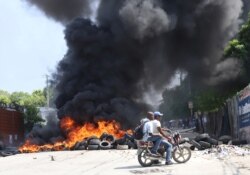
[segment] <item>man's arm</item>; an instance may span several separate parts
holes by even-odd
[[[162,136],[168,139],[172,139],[164,133],[161,127],[157,127],[157,129]]]
[[[170,129],[166,128],[162,128],[163,131],[166,131],[170,133],[172,132]]]

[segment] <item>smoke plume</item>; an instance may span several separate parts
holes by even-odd
[[[65,28],[65,37],[69,49],[63,60],[59,63],[56,77],[58,96],[55,103],[59,111],[59,118],[70,114],[75,120],[83,122],[87,121],[91,122],[102,119],[115,119],[129,126],[133,124],[142,110],[147,107],[142,101],[144,93],[148,91],[153,87],[159,90],[164,88],[174,74],[177,69],[186,70],[196,80],[210,83],[229,79],[239,69],[229,69],[236,63],[233,59],[222,61],[223,49],[227,43],[237,32],[241,23],[241,19],[243,4],[241,0],[191,0],[187,1],[179,0],[102,0],[99,6],[96,24],[87,19],[77,18]]]
[[[59,118],[69,115],[79,122],[94,122],[101,119],[110,120],[115,119],[125,126],[130,126],[134,124],[141,112],[146,110],[148,106],[143,101],[145,92],[162,90],[169,82],[177,70],[183,70],[192,75],[193,81],[201,81],[213,84],[234,77],[238,74],[238,67],[234,67],[235,63],[240,67],[240,63],[236,62],[233,58],[226,60],[222,58],[223,50],[230,39],[236,35],[249,7],[249,2],[245,0],[121,0],[100,0],[95,23],[90,20],[92,0],[25,0],[41,9],[48,16],[67,25],[65,31],[65,37],[68,47],[68,51],[58,65],[57,71],[54,76],[58,96],[55,101]]]
[[[64,24],[65,24],[77,17],[89,17],[91,13],[91,9],[90,6],[91,0],[25,0],[31,4],[36,6],[44,12],[47,16],[52,18],[57,21],[61,22]]]
[[[134,38],[137,39],[142,39],[146,37],[154,37],[166,32],[171,28],[170,20],[168,16],[164,10],[157,6],[157,4],[154,4],[154,1],[129,0],[128,0],[127,0],[124,5],[120,10],[119,13],[121,20],[124,25],[125,29],[127,29],[129,33],[131,33]]]

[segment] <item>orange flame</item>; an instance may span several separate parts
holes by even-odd
[[[74,146],[76,142],[81,141],[86,138],[93,136],[100,137],[103,133],[107,133],[112,135],[116,138],[120,138],[123,137],[126,132],[130,133],[131,135],[132,131],[130,130],[125,131],[120,129],[121,128],[119,123],[113,120],[114,121],[98,121],[96,125],[92,123],[87,123],[83,125],[78,124],[73,120],[69,117],[64,117],[60,122],[60,126],[62,130],[66,133],[66,140],[57,142],[54,144],[46,144],[41,146],[33,144],[31,144],[29,139],[25,141],[24,145],[22,145],[19,149],[20,152],[32,152],[47,151],[54,150],[52,151],[57,151],[67,149],[69,149]]]

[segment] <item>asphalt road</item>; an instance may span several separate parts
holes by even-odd
[[[28,154],[21,154],[4,158],[0,156],[0,175],[70,175],[124,175],[190,175],[231,175],[250,174],[250,156],[233,157],[229,157],[225,159],[219,159],[209,155],[205,155],[197,151],[191,153],[193,153],[190,161],[184,164],[174,164],[169,166],[161,165],[153,166],[148,168],[144,168],[140,166],[137,160],[136,150],[106,150],[104,151],[74,151],[52,152],[48,152]]]

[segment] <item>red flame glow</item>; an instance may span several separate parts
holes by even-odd
[[[93,136],[100,137],[103,133],[107,133],[112,135],[116,138],[120,138],[123,137],[126,132],[131,133],[133,132],[130,130],[126,131],[119,129],[121,128],[119,123],[113,120],[114,121],[100,121],[96,123],[98,124],[88,123],[83,124],[85,125],[80,125],[78,124],[73,120],[69,117],[64,117],[60,122],[60,126],[62,130],[66,133],[66,140],[57,142],[54,144],[36,145],[31,143],[29,139],[25,141],[24,145],[22,145],[19,149],[20,152],[36,152],[50,150],[57,151],[62,150],[69,149],[74,146],[76,142],[81,141],[86,138]]]

